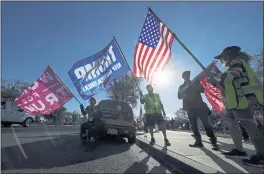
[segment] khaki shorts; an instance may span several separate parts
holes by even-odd
[[[165,121],[163,116],[161,115],[163,114],[146,114],[146,125],[149,126],[155,126],[155,124],[159,125]]]

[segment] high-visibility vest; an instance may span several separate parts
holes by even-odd
[[[246,97],[246,95],[250,94],[255,95],[259,104],[263,105],[263,82],[262,82],[254,71],[246,61],[241,60],[245,71],[242,78],[233,80],[233,81],[224,80],[224,89],[225,87],[224,96],[224,101],[227,109],[245,109],[248,107],[248,103],[249,103]]]
[[[145,105],[144,104],[145,113],[148,114],[154,114],[156,113],[161,114],[161,106],[160,99],[158,94],[154,93],[153,96],[151,96],[148,94],[144,95]]]

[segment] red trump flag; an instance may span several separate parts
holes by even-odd
[[[71,99],[73,95],[68,89],[57,75],[49,65],[44,72],[38,80],[34,82],[31,86],[27,87],[23,92],[20,97],[15,99],[14,103],[20,107],[20,108],[33,115],[40,114],[49,114],[58,109]]]
[[[209,102],[217,112],[223,112],[221,111],[225,110],[222,94],[222,90],[216,87],[215,87],[206,80],[206,74],[204,73],[201,74],[202,78],[201,83],[203,86],[204,87],[204,91],[205,95]],[[221,73],[221,71],[219,70],[215,64],[216,63],[212,63],[208,66],[208,70],[215,73]]]

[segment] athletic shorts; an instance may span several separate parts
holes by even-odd
[[[146,114],[146,118],[147,124],[145,125],[150,126],[155,126],[155,124],[159,125],[165,121],[163,116],[160,114]]]

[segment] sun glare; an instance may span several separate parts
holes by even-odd
[[[170,70],[166,70],[164,71],[160,71],[156,73],[154,77],[153,82],[155,85],[156,86],[161,88],[165,88],[170,86],[172,84],[171,80],[172,72],[168,71]]]

